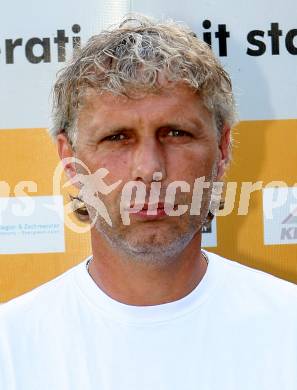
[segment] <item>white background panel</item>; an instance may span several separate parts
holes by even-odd
[[[115,1],[99,0],[74,1],[66,0],[62,2],[55,0],[41,3],[36,0],[23,2],[15,1],[6,2],[0,14],[1,33],[0,38],[0,105],[1,109],[0,128],[49,127],[50,99],[50,91],[56,72],[64,63],[57,60],[57,45],[53,42],[58,30],[64,30],[70,41],[66,46],[66,59],[71,55],[71,41],[73,36],[81,36],[82,42],[111,23],[116,21],[130,9],[157,17],[167,17],[186,22],[200,37],[205,30],[202,26],[203,20],[208,19],[213,24],[209,30],[213,36],[213,50],[218,53],[218,40],[214,37],[218,24],[225,24],[231,36],[227,40],[227,56],[222,56],[221,61],[232,76],[239,109],[240,120],[277,119],[297,118],[297,55],[289,54],[286,48],[285,39],[287,32],[297,28],[297,11],[296,0],[287,0],[283,2],[264,0],[260,2],[255,0],[244,3],[233,0],[217,1],[209,1],[186,0],[182,1],[156,0]],[[34,37],[50,39],[51,62],[47,63],[32,64],[25,58],[25,42]],[[252,30],[262,30],[266,35],[261,40],[266,44],[266,52],[260,56],[249,56],[246,52],[248,47],[256,48],[247,42],[247,33]],[[267,34],[271,23],[278,23],[283,35],[279,37],[279,55],[271,55],[271,38]],[[22,45],[14,49],[14,64],[6,64],[5,40],[22,38]],[[80,24],[81,30],[79,34],[74,34],[71,29],[74,24]],[[292,40],[292,45],[297,48],[297,36]],[[38,56],[38,46],[33,52]]]

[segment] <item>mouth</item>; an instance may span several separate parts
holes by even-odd
[[[157,218],[168,216],[168,211],[177,209],[178,205],[166,204],[162,202],[160,202],[156,204],[151,204],[145,203],[140,209],[141,205],[138,209],[136,204],[132,207],[136,209],[135,210],[134,212],[132,211],[133,214],[142,218],[151,219],[149,220],[155,219],[159,219]]]

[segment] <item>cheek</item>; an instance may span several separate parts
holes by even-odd
[[[100,164],[110,172],[108,176],[112,179],[116,180],[123,179],[121,180],[126,180],[129,176],[129,169],[130,163],[129,165],[130,160],[129,155],[126,153],[122,153],[118,151],[111,151],[103,156],[100,160]]]
[[[96,172],[98,169],[103,168],[107,169],[109,173],[108,173],[104,179],[105,183],[109,185],[119,180],[126,181],[129,175],[129,164],[130,158],[127,153],[121,153],[115,150],[112,150],[108,152],[101,152],[97,151],[87,152],[81,155],[81,159],[88,167],[92,173]]]
[[[194,147],[190,147],[182,149],[177,149],[169,155],[167,160],[168,164],[167,170],[171,180],[184,180],[189,182],[189,183],[193,182],[196,178],[203,176],[208,176],[212,171],[215,162],[217,157],[217,147],[213,144],[207,146],[203,145],[199,145]]]

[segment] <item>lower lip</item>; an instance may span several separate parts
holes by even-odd
[[[148,210],[141,210],[134,214],[134,215],[138,216],[142,218],[149,219],[156,219],[162,217],[167,216],[166,212],[165,212],[164,208],[160,209],[159,208],[156,210],[154,210],[154,214],[153,215],[151,211],[149,214]]]

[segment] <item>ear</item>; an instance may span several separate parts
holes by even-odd
[[[229,161],[230,155],[231,132],[231,128],[225,125],[224,125],[221,135],[220,139],[219,148],[219,158],[217,176],[217,180],[220,180],[223,176],[226,170]]]
[[[73,162],[65,162],[62,160],[69,158],[74,157],[74,152],[72,147],[70,143],[69,142],[68,137],[64,134],[66,133],[59,133],[56,140],[57,142],[58,153],[63,163],[64,170],[68,178],[72,178],[76,176],[77,172],[76,171],[75,163]]]

